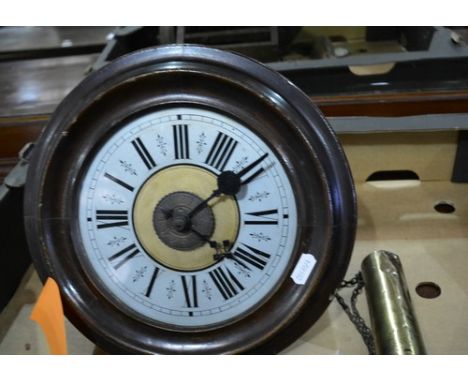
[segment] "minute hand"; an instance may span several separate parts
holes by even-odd
[[[240,177],[244,175],[261,162],[268,156],[268,153],[266,153],[236,174]],[[252,180],[262,172],[265,170],[261,168],[258,170],[253,174],[245,180],[240,183],[243,185],[248,183]]]
[[[268,153],[265,153],[259,158],[255,161],[254,161],[246,167],[241,170],[236,174],[240,177],[246,174],[251,170],[258,164],[268,156]],[[246,184],[256,176],[263,171],[263,167],[257,171],[251,176],[242,182],[242,184]]]
[[[224,171],[219,174],[217,178],[217,183],[218,187],[217,191],[223,194],[228,195],[233,195],[237,194],[240,190],[242,185],[247,184],[265,170],[262,167],[242,182],[241,177],[250,171],[268,156],[267,152],[259,158],[237,173],[235,173],[232,171]]]

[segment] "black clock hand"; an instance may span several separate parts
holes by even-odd
[[[265,170],[261,168],[242,182],[241,177],[247,173],[256,166],[268,156],[267,152],[259,158],[237,173],[230,171],[223,171],[218,175],[217,180],[218,189],[213,191],[211,195],[208,198],[201,202],[189,212],[188,217],[189,218],[193,217],[198,212],[202,210],[207,206],[209,201],[222,194],[229,195],[236,195],[240,190],[241,186],[247,184]]]
[[[243,181],[241,179],[242,176],[246,174],[265,159],[269,155],[266,153],[253,162],[237,173],[235,173],[232,171],[224,171],[218,175],[217,181],[218,185],[218,191],[224,194],[229,195],[233,195],[237,194],[240,190],[241,186],[247,184],[257,177],[265,169],[261,168],[249,177]]]
[[[200,232],[196,230],[195,230],[191,225],[189,229],[198,236],[204,241],[209,243],[212,248],[214,248],[217,246],[217,242],[215,241],[210,240],[210,237],[206,235],[205,235]]]
[[[201,202],[189,212],[188,217],[190,218],[203,209],[207,206],[209,201],[218,196],[222,194],[230,195],[234,195],[240,190],[241,184],[240,176],[232,171],[224,171],[219,174],[217,178],[217,182],[218,188],[212,192],[212,194],[206,199]]]
[[[265,159],[268,155],[268,153],[266,153],[239,172],[236,174],[240,177],[241,177]],[[252,180],[260,173],[264,170],[260,169],[247,179],[242,182],[241,184],[243,185],[248,183]]]
[[[208,236],[203,234],[196,230],[192,227],[189,228],[193,232],[203,240],[209,243],[210,247],[216,249],[216,253],[213,256],[214,260],[220,260],[226,257],[227,258],[232,258],[232,255],[230,251],[229,251],[231,244],[229,240],[223,240],[222,244],[212,240],[211,239],[210,241]]]
[[[206,199],[201,202],[190,211],[187,216],[188,216],[189,219],[193,217],[196,213],[204,209],[207,205],[209,201],[215,197],[219,196],[221,193],[218,188],[218,190],[214,190],[210,196]]]

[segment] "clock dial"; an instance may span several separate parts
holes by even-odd
[[[86,78],[59,106],[35,147],[25,191],[24,217],[27,237],[34,263],[42,279],[53,277],[59,285],[67,317],[98,346],[110,352],[155,354],[276,353],[299,337],[321,316],[346,270],[353,243],[356,220],[356,206],[351,176],[338,142],[318,110],[303,93],[278,74],[243,56],[202,47],[176,45],[141,51],[119,58]]]
[[[82,260],[91,277],[96,278],[115,298],[116,303],[131,309],[142,318],[164,327],[207,327],[238,319],[267,299],[275,290],[290,261],[296,240],[297,225],[296,206],[291,185],[280,160],[267,144],[247,127],[218,112],[192,107],[156,110],[121,126],[98,151],[91,162],[82,183],[78,208],[81,235],[84,247]],[[191,213],[218,188],[218,177],[232,172],[240,175],[241,185],[234,195],[220,194],[209,201],[203,208]]]

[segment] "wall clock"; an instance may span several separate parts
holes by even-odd
[[[25,223],[29,245],[41,279],[53,276],[60,286],[67,316],[87,336],[105,350],[115,353],[276,353],[292,342],[316,321],[328,305],[331,295],[346,271],[355,235],[356,209],[352,179],[342,149],[321,114],[298,88],[276,73],[257,62],[236,54],[198,46],[174,45],[136,52],[118,59],[85,79],[58,107],[35,148],[25,193]]]

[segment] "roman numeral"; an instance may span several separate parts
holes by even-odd
[[[232,154],[238,143],[237,141],[230,137],[220,132],[219,132],[211,149],[205,161],[205,163],[216,168],[220,171],[223,171],[229,160]]]
[[[234,259],[241,265],[248,269],[251,269],[244,264],[247,263],[261,270],[264,269],[270,256],[270,255],[266,253],[248,245],[243,244],[248,250],[243,249],[239,247],[236,249],[233,255]]]
[[[160,269],[157,267],[155,267],[145,294],[146,297],[150,297],[152,291],[154,286],[155,281],[157,277],[158,273]]]
[[[194,275],[191,276],[191,287],[189,287],[189,284],[186,278],[187,277],[183,275],[181,276],[184,293],[186,303],[188,308],[198,308],[197,286],[196,281],[196,276]]]
[[[188,125],[184,124],[185,125],[179,124],[181,125],[173,125],[174,147],[175,159],[190,159],[189,146]]]
[[[156,166],[156,164],[154,160],[143,143],[140,138],[136,138],[136,139],[131,141],[132,144],[135,149],[147,168],[150,170]]]
[[[246,220],[245,219],[244,224],[249,225],[277,225],[278,223],[278,218],[273,216],[274,215],[278,215],[278,210],[276,209],[271,209],[273,210],[269,210],[247,213],[245,214],[248,215],[252,215],[250,216],[260,217],[260,219],[258,220]]]
[[[210,277],[218,290],[225,300],[227,300],[234,297],[244,289],[243,285],[239,281],[231,272],[231,271],[225,267],[226,271],[221,267],[209,272]]]
[[[118,269],[119,268],[128,261],[139,253],[139,249],[138,248],[137,249],[135,244],[132,244],[127,247],[116,253],[107,259],[111,262],[115,260],[120,260],[119,262],[114,265],[114,269]]]
[[[96,219],[98,222],[97,227],[98,229],[115,227],[122,226],[126,226],[129,224],[128,219],[128,211],[122,210],[96,210]]]
[[[134,187],[133,187],[121,180],[107,173],[105,173],[104,176],[117,184],[123,187],[132,192],[134,191]]]

